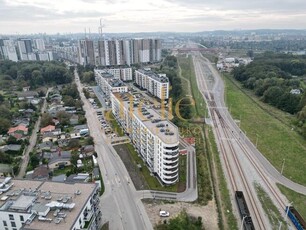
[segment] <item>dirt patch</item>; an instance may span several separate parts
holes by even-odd
[[[116,151],[120,157],[124,164],[127,170],[136,189],[137,190],[142,190],[149,189],[149,187],[145,179],[139,171],[139,169],[133,160],[130,154],[129,150],[125,144],[121,145],[119,145],[113,146]]]
[[[156,201],[155,204],[150,201],[143,203],[149,216],[149,218],[153,226],[157,224],[162,223],[166,219],[170,219],[176,217],[179,213],[185,209],[188,215],[192,216],[196,218],[200,216],[202,219],[204,229],[215,230],[219,229],[218,226],[218,217],[216,209],[215,201],[211,201],[205,206],[201,206],[197,204],[186,203],[182,202],[177,202],[173,203],[169,202]],[[170,217],[160,217],[159,214],[160,210],[168,211],[170,213]]]

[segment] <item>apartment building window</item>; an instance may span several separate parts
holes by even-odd
[[[5,221],[3,221],[3,225],[6,226],[7,226],[7,222]]]
[[[14,220],[14,216],[11,214],[9,214],[9,220]]]
[[[15,222],[11,222],[11,226],[14,227],[16,227],[16,223]]]
[[[24,220],[24,218],[21,214],[20,216],[20,221],[23,222]]]

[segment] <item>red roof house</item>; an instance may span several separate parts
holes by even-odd
[[[55,126],[51,125],[48,125],[48,126],[41,128],[40,132],[42,133],[42,134],[46,132],[50,132],[55,130]]]
[[[15,127],[11,127],[8,132],[9,135],[12,135],[16,133],[21,133],[25,135],[29,134],[28,133],[28,129],[25,125],[21,124]]]

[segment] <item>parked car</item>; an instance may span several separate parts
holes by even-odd
[[[169,217],[170,215],[170,213],[166,211],[160,211],[159,215],[160,213],[160,217]]]

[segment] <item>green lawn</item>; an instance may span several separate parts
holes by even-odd
[[[188,87],[183,87],[186,96],[187,95],[191,95],[193,98],[195,102],[195,107],[193,110],[195,109],[197,111],[193,111],[195,115],[200,117],[204,117],[206,112],[205,102],[202,95],[198,89],[198,88],[195,75],[194,68],[191,55],[190,57],[189,55],[187,59],[186,56],[178,56],[178,63],[181,68],[181,76],[182,82],[185,86],[184,81],[185,83],[187,79],[187,86]]]
[[[180,181],[174,185],[170,186],[162,186],[158,180],[153,176],[151,176],[151,174],[149,170],[137,152],[134,148],[132,144],[128,143],[130,144],[125,144],[127,147],[130,153],[132,158],[135,165],[140,164],[142,169],[140,171],[143,175],[148,185],[151,190],[158,190],[172,192],[177,192],[179,187],[181,183],[186,185],[186,180],[184,180],[184,178],[186,179],[186,175],[184,175],[186,170],[187,169],[183,169],[180,167],[186,167],[186,164],[179,165],[179,172],[183,171],[181,176],[180,174]]]
[[[66,174],[67,172],[72,170],[73,166],[67,166],[62,169],[55,169],[53,172],[53,176],[57,176],[62,174]]]
[[[306,220],[306,196],[295,192],[290,189],[287,188],[282,185],[278,184],[277,185],[278,187],[284,195],[288,198],[289,202],[293,202],[293,205],[299,213],[300,213],[304,220]]]
[[[283,122],[275,118],[272,108],[269,113],[265,110],[259,107],[258,104],[248,97],[235,85],[226,77],[224,77],[226,85],[226,103],[235,119],[241,119],[241,124],[242,130],[246,131],[248,136],[254,144],[258,137],[258,148],[277,170],[281,170],[283,159],[285,159],[285,165],[283,173],[286,177],[301,184],[306,185],[305,169],[306,167],[306,142],[301,136],[291,129],[288,123]],[[288,115],[284,114],[281,119],[285,120],[288,119]],[[277,114],[281,113],[279,110]],[[263,105],[266,107],[269,105]]]
[[[114,132],[116,132],[119,137],[124,136],[124,132],[123,130],[116,120],[111,112],[110,111],[109,119],[108,121],[112,127]]]

